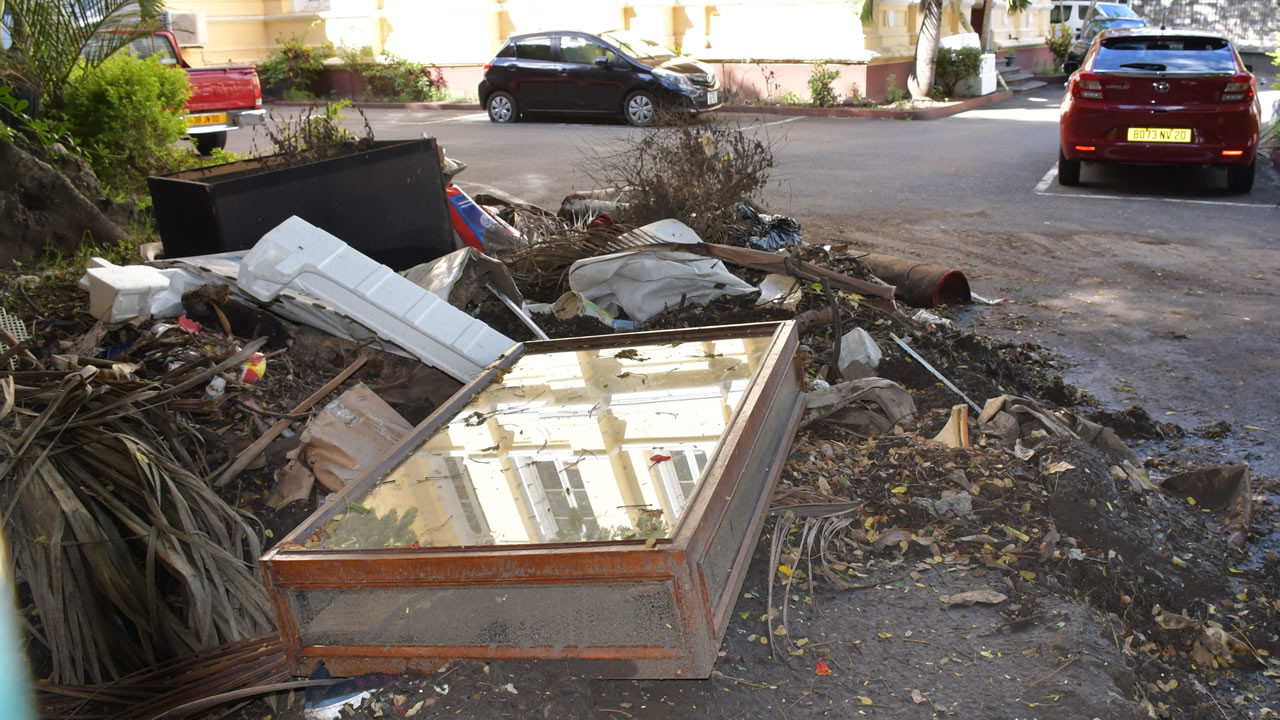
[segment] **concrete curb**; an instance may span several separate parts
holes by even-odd
[[[800,116],[849,117],[893,119],[932,120],[960,113],[974,108],[1009,99],[1014,95],[1010,92],[1001,92],[969,99],[946,105],[914,110],[904,110],[842,107],[824,108],[796,106],[746,105],[727,105],[720,108],[721,112]],[[379,102],[354,102],[351,107],[359,109],[459,110],[484,110],[482,105],[465,103],[401,103]],[[323,100],[311,101],[267,101],[268,105],[286,107],[304,107],[322,104]]]
[[[417,102],[353,102],[352,107],[358,109],[399,109],[422,110],[483,110],[483,106],[477,103]],[[265,104],[273,106],[290,107],[302,107],[323,105],[331,102],[343,100],[339,98],[335,100],[329,99],[318,99],[314,101],[278,101],[264,100]]]
[[[795,106],[741,105],[724,106],[719,109],[723,112],[849,118],[872,118],[906,120],[932,120],[953,115],[993,103],[1004,101],[1013,97],[1013,93],[1006,91],[972,98],[946,105],[914,110],[907,110],[837,107],[833,108],[823,108]]]

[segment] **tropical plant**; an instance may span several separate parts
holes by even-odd
[[[1055,67],[1059,69],[1063,68],[1069,51],[1073,42],[1072,37],[1067,25],[1063,24],[1057,27],[1050,35],[1045,38],[1046,45],[1053,53],[1055,60]]]
[[[315,84],[324,68],[324,60],[333,54],[333,45],[326,43],[316,47],[306,44],[306,32],[301,36],[292,33],[289,37],[277,36],[276,43],[278,48],[256,68],[265,89],[277,95],[290,88],[314,94]]]
[[[936,79],[944,97],[951,97],[955,95],[958,85],[965,80],[975,76],[979,73],[981,66],[981,52],[976,48],[963,48],[959,49],[939,49],[936,61]]]
[[[1031,5],[1031,0],[1009,0],[1008,5],[1008,13],[1016,13],[1026,11]]]
[[[840,70],[827,70],[825,62],[816,62],[808,80],[811,102],[816,107],[829,107],[835,105],[838,99],[833,83],[839,78]]]
[[[182,152],[175,144],[188,133],[183,111],[191,92],[185,73],[162,65],[157,55],[142,61],[122,53],[108,59],[95,71],[76,74],[66,85],[63,107],[51,113],[64,121],[71,134],[79,140],[98,179],[116,192],[145,192],[145,177],[156,172],[169,169],[176,153]]]
[[[140,36],[150,33],[164,5],[164,0],[7,0],[7,13],[0,15],[12,42],[11,48],[0,56],[0,75],[34,89],[49,105],[61,104],[62,89],[77,67],[92,69]]]

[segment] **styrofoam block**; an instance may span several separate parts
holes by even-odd
[[[136,318],[150,316],[152,298],[169,287],[169,279],[160,270],[147,266],[108,266],[90,268],[87,272],[90,296],[90,313],[96,318],[106,323],[120,323]]]
[[[86,270],[90,269],[106,267],[115,267],[114,264],[100,257],[91,257],[87,263]],[[87,273],[80,278],[78,285],[81,289],[86,292],[90,290],[89,277]]]
[[[855,328],[841,338],[839,361],[841,374],[847,380],[868,377],[874,374],[882,357],[882,352],[878,344],[867,331],[861,328]]]
[[[514,341],[347,245],[344,241],[294,215],[266,234],[243,258],[236,281],[240,288],[261,301],[270,301],[288,287],[312,296],[375,332],[380,338],[396,344],[423,361],[466,383],[513,345]]]

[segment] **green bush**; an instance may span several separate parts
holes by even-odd
[[[333,55],[332,45],[327,43],[318,47],[313,47],[306,44],[305,37],[294,34],[286,38],[278,37],[276,41],[278,48],[256,68],[264,89],[271,95],[278,96],[291,89],[314,94],[316,83],[324,69],[323,60]]]
[[[889,74],[886,79],[886,94],[888,102],[892,104],[896,104],[906,100],[909,96],[908,92],[896,86],[896,74]]]
[[[184,117],[190,89],[185,72],[160,64],[158,55],[143,61],[118,53],[94,69],[84,71],[73,77],[64,90],[64,105],[58,112],[59,118],[86,151],[92,168],[100,181],[115,192],[133,192],[145,190],[145,176],[171,165],[176,153],[184,152],[175,144],[188,133]]]
[[[957,86],[966,79],[977,76],[981,68],[981,51],[976,48],[963,48],[958,50],[941,48],[937,52],[935,80],[941,86],[944,97],[951,97],[955,96]]]
[[[841,73],[837,70],[827,70],[825,62],[816,62],[808,80],[811,101],[812,105],[819,107],[829,107],[835,105],[838,99],[834,87],[834,83]]]
[[[1055,67],[1060,70],[1064,67],[1067,56],[1073,42],[1071,33],[1065,24],[1059,26],[1055,32],[1045,38],[1046,45],[1053,53],[1055,60]]]
[[[424,65],[387,52],[384,62],[360,62],[352,66],[349,60],[343,59],[347,64],[361,74],[366,84],[366,94],[375,98],[406,102],[438,101],[446,97],[447,84],[439,67]]]

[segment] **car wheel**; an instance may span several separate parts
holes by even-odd
[[[641,127],[653,125],[656,115],[656,105],[653,95],[646,91],[636,91],[628,96],[624,102],[623,109],[624,118],[629,124]]]
[[[210,156],[215,149],[224,149],[227,141],[227,131],[219,131],[221,132],[207,133],[191,136],[196,149],[200,155]]]
[[[513,96],[506,92],[499,91],[492,94],[488,100],[487,107],[490,120],[496,123],[512,123],[517,121],[519,114],[516,102]]]
[[[1254,182],[1256,160],[1245,166],[1227,166],[1227,180],[1228,188],[1231,192],[1240,194],[1249,193],[1252,189]]]
[[[1063,186],[1074,186],[1079,185],[1082,162],[1081,160],[1070,160],[1066,158],[1060,149],[1058,164],[1058,183]]]

